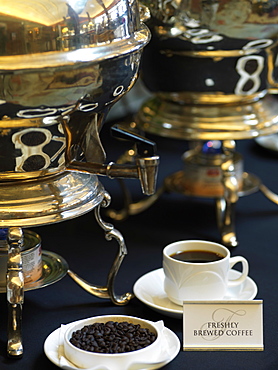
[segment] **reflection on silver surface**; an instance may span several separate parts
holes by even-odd
[[[169,138],[191,140],[223,140],[232,139],[236,140],[247,139],[252,139],[261,135],[269,135],[278,130],[278,109],[277,100],[272,96],[268,95],[263,99],[250,104],[241,104],[237,105],[231,104],[208,105],[204,104],[180,104],[174,103],[166,98],[161,100],[156,96],[144,102],[136,116],[136,122],[147,132]],[[223,97],[228,98],[224,94]]]
[[[96,175],[100,173],[108,176],[108,170],[112,165],[104,165],[105,153],[99,135],[105,118],[112,105],[131,89],[137,77],[142,49],[150,39],[150,32],[140,19],[140,11],[136,0],[16,0],[12,1],[2,0],[0,4],[0,185],[1,198],[0,205],[1,216],[0,227],[12,230],[26,226],[44,225],[76,217],[98,206],[108,198]],[[17,331],[9,330],[9,354],[18,358],[22,353],[22,346],[13,351],[12,343],[21,343],[21,308],[24,282],[16,292],[16,284],[7,288],[10,315],[8,319],[9,329],[15,323]],[[120,252],[109,273],[107,298],[114,297],[114,279],[124,255],[121,251],[122,243],[120,242]],[[144,183],[145,179],[134,166],[130,169],[117,170],[118,175],[139,178]],[[47,285],[47,279],[44,275],[43,281],[32,284],[33,288]],[[45,268],[44,273],[56,265],[51,260]],[[11,295],[16,302],[17,306],[12,306]],[[54,282],[56,276],[52,269],[51,275]],[[21,257],[20,248],[15,251]],[[82,170],[77,169],[81,162]],[[149,183],[154,184],[153,177]],[[151,175],[156,173],[151,169]]]
[[[277,109],[267,94],[277,92],[277,83],[274,72],[277,53],[278,9],[278,2],[270,0],[259,2],[236,0],[204,1],[198,0],[190,1],[184,0],[158,1],[143,0],[144,4],[150,7],[151,17],[147,23],[152,33],[152,40],[144,51],[142,61],[142,78],[147,88],[154,93],[154,97],[145,102],[139,111],[135,120],[145,131],[161,135],[182,139],[220,140],[253,138],[262,134],[268,135],[277,131]]]
[[[130,50],[132,46],[138,46],[144,37],[144,26],[140,25],[138,5],[136,1],[110,0],[93,1],[61,0],[52,1],[48,0],[26,1],[16,0],[12,2],[4,0],[0,4],[1,18],[0,30],[1,34],[1,47],[0,51],[2,68],[15,69],[46,67],[62,64],[71,66],[75,62],[99,61],[107,58],[121,55]]]
[[[149,29],[141,22],[137,1],[115,0],[94,1],[58,0],[54,2],[50,0],[28,1],[15,0],[14,2],[1,1],[0,8],[0,144],[5,152],[0,162],[0,178],[4,180],[30,178],[35,178],[64,171],[68,163],[73,159],[101,163],[105,160],[105,152],[99,138],[104,119],[111,106],[125,94],[133,85],[137,77],[142,48],[146,45],[150,37]]]
[[[27,284],[24,288],[25,291],[32,290],[45,287],[50,285],[58,281],[64,277],[67,273],[68,269],[68,265],[64,258],[52,252],[44,250],[42,254],[43,268],[42,274],[41,278],[34,282]]]
[[[8,232],[7,241],[8,241],[7,276],[6,286],[7,290],[8,314],[8,333],[7,352],[8,356],[20,358],[23,352],[21,325],[22,321],[22,307],[24,300],[24,286],[23,265],[22,261],[21,248],[23,244],[23,233],[21,228],[10,228]]]
[[[131,125],[150,133],[175,139],[211,141],[222,141],[224,148],[229,141],[258,138],[263,135],[270,135],[278,132],[278,108],[277,101],[272,95],[278,92],[277,72],[278,18],[278,1],[219,0],[215,1],[189,0],[143,0],[144,4],[150,8],[151,17],[147,23],[152,33],[152,39],[144,50],[142,60],[142,80],[153,96],[144,102],[135,116]],[[277,204],[277,197],[254,177],[249,175],[238,179],[235,175],[235,162],[226,159],[218,168],[221,172],[221,196],[211,189],[216,200],[217,216],[221,234],[222,243],[228,246],[236,246],[237,242],[234,230],[234,209],[240,192],[246,194],[240,188],[248,183],[248,193],[259,190],[270,200]],[[168,177],[164,182],[171,185],[172,190],[183,194],[196,195],[186,184],[185,178],[188,174],[177,173]],[[129,204],[129,210],[119,215],[129,214],[140,208]],[[198,186],[196,179],[191,183],[194,191]],[[208,190],[201,184],[203,193]],[[231,149],[228,145],[227,152]],[[158,198],[153,196],[154,201]]]
[[[165,30],[171,30],[172,35],[178,34],[178,31],[183,32],[188,32],[188,36],[194,37],[195,44],[202,43],[206,43],[208,38],[213,39],[215,42],[221,39],[221,35],[233,38],[248,38],[252,39],[269,37],[276,34],[278,29],[277,22],[277,1],[268,0],[264,1],[232,0],[205,1],[197,0],[189,0],[156,1],[145,0],[143,1],[151,10],[152,15],[163,23]]]
[[[29,180],[13,182],[4,182],[0,183],[1,198],[0,205],[1,218],[0,225],[2,227],[18,226],[23,225],[38,226],[58,222],[76,217],[89,211],[101,202],[103,198],[104,189],[96,176],[83,173],[66,172],[52,177],[44,177],[39,180]]]
[[[110,223],[105,222],[102,218],[100,212],[100,207],[108,207],[110,203],[111,199],[108,193],[104,193],[104,198],[102,203],[94,209],[96,219],[100,227],[104,230],[105,234],[105,238],[109,241],[116,240],[118,244],[118,252],[116,257],[114,260],[108,276],[106,285],[101,286],[99,285],[93,284],[83,279],[71,270],[68,271],[69,276],[86,291],[96,296],[103,298],[110,298],[112,302],[118,305],[125,305],[133,298],[133,294],[128,292],[121,295],[115,294],[113,287],[114,287],[114,281],[122,262],[124,258],[127,253],[127,250],[124,239],[121,233]]]
[[[42,276],[37,280],[29,283],[24,286],[24,291],[27,291],[42,288],[50,285],[58,281],[64,277],[67,273],[68,269],[68,265],[64,258],[55,253],[48,251],[44,250],[42,254],[43,268],[42,272]],[[6,292],[6,286],[0,286],[0,293]]]

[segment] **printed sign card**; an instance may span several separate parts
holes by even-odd
[[[263,307],[262,300],[249,300],[247,301],[185,301],[183,305],[183,350],[187,351],[208,350],[262,351],[264,349],[263,344]]]

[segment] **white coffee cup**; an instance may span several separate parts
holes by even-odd
[[[233,287],[242,284],[248,275],[249,267],[247,260],[241,256],[230,257],[230,252],[227,248],[220,244],[208,241],[196,240],[188,240],[175,242],[167,246],[163,250],[163,268],[165,276],[164,285],[165,292],[170,300],[178,305],[182,305],[185,300],[222,300],[226,294],[229,287]],[[201,262],[186,262],[178,260],[174,255],[178,253],[180,259],[182,251],[187,253],[185,257],[188,261],[188,251],[201,251]],[[242,272],[238,279],[232,280],[228,280],[229,270],[239,261],[242,265]],[[208,262],[204,262],[208,256],[212,257],[212,261]]]

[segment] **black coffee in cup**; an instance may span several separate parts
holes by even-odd
[[[203,250],[189,250],[187,251],[180,251],[173,253],[175,254],[170,255],[171,258],[184,262],[195,263],[203,263],[214,262],[222,259],[226,256],[224,256],[215,252]]]

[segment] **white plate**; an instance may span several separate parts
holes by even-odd
[[[133,288],[135,296],[141,301],[153,309],[168,316],[176,318],[182,318],[183,311],[183,307],[175,304],[169,300],[164,290],[164,275],[163,268],[159,268],[144,275],[138,279]],[[222,300],[250,300],[254,299],[257,293],[257,286],[253,280],[248,276],[243,284],[237,287],[230,288],[227,294]],[[229,278],[232,279],[238,278],[241,273],[235,270],[231,270],[229,274]]]
[[[164,343],[163,347],[158,355],[157,359],[157,363],[153,364],[147,364],[142,368],[140,367],[140,370],[145,370],[146,369],[150,370],[159,369],[164,366],[170,362],[176,357],[180,350],[181,345],[179,339],[174,332],[164,326],[163,332],[164,336]],[[64,369],[73,370],[80,369],[72,364],[67,360],[65,364],[61,365],[59,356],[63,356],[64,354],[63,347],[60,343],[60,332],[61,328],[58,328],[49,335],[46,339],[44,345],[44,351],[49,360],[57,366]],[[160,357],[161,353],[168,353],[169,355],[165,360],[165,355],[163,361],[160,361]],[[138,366],[132,366],[131,369],[136,368],[136,370],[139,370]],[[142,362],[147,361],[146,359],[142,359]],[[96,370],[103,370],[98,367]],[[114,369],[108,369],[105,367],[103,369],[110,370]]]

